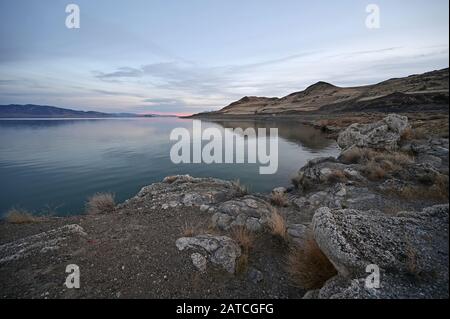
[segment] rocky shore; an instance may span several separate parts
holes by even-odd
[[[407,117],[391,114],[384,118],[368,123],[356,123],[338,131],[337,140],[342,152],[338,158],[323,158],[312,160],[300,169],[290,188],[276,188],[269,194],[251,194],[237,182],[187,176],[171,176],[158,183],[145,187],[134,197],[116,206],[107,213],[48,219],[25,224],[0,223],[0,298],[320,298],[448,298],[448,223],[449,140],[440,136],[420,136],[414,132]],[[81,289],[68,289],[64,285],[68,263],[80,266]],[[367,287],[368,265],[376,265],[380,271],[380,286]]]

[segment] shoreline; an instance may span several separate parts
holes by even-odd
[[[448,137],[416,138],[417,132],[409,132],[411,124],[403,116],[391,115],[375,123],[372,117],[366,119],[369,124],[358,124],[361,130],[380,128],[387,138],[373,139],[369,133],[363,141],[355,140],[352,131],[339,129],[337,140],[343,150],[338,158],[319,158],[311,161],[299,170],[291,188],[277,187],[269,194],[251,194],[239,183],[210,178],[197,178],[185,175],[168,177],[161,182],[144,187],[136,196],[102,213],[49,219],[23,224],[0,223],[0,281],[4,288],[0,298],[250,298],[385,298],[406,297],[448,298],[448,189],[443,188],[448,181]],[[331,273],[309,273],[322,279],[318,283],[302,282],[302,273],[312,270],[297,262],[295,253],[312,239],[325,257],[320,260]],[[365,264],[357,260],[378,264],[388,285],[384,290],[367,290],[353,282],[364,278]],[[80,290],[62,288],[67,264],[79,264],[83,280]],[[445,278],[439,284],[432,280],[436,272]],[[336,237],[347,241],[345,248],[336,245]],[[404,259],[410,249],[414,249],[414,259]],[[430,235],[430,241],[423,240],[419,233]],[[365,249],[358,249],[362,242]]]

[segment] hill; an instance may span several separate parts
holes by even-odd
[[[293,93],[281,98],[251,97],[245,97],[233,103],[218,111],[200,114],[196,116],[229,116],[252,115],[277,115],[298,113],[345,112],[409,112],[429,110],[447,110],[449,101],[449,68],[401,78],[395,78],[372,85],[353,87],[340,87],[324,82],[319,82],[301,91]]]

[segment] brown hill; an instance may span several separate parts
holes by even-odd
[[[281,98],[245,97],[218,111],[202,115],[219,116],[224,116],[285,114],[311,112],[333,112],[383,111],[405,111],[444,110],[448,108],[449,98],[449,68],[417,75],[413,75],[403,78],[394,78],[377,84],[357,87],[338,87],[325,82],[319,82],[309,87],[305,91],[296,92]]]

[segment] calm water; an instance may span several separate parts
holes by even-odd
[[[335,156],[339,153],[335,142],[326,138],[318,130],[295,123],[239,122],[233,121],[212,123],[203,121],[202,127],[232,128],[237,127],[279,127],[279,169],[275,175],[259,175],[259,164],[189,164],[175,165],[170,160],[169,152],[173,142],[168,141],[172,128],[179,127],[192,128],[192,121],[173,118],[152,119],[53,120],[0,120],[0,216],[12,207],[20,207],[38,214],[56,211],[59,215],[78,214],[82,212],[86,198],[96,192],[114,192],[118,201],[122,201],[134,195],[145,185],[162,180],[165,176],[179,174],[189,174],[193,176],[204,177],[210,176],[232,180],[238,179],[253,191],[258,192],[268,191],[277,186],[287,186],[293,174],[311,158],[323,156]]]

